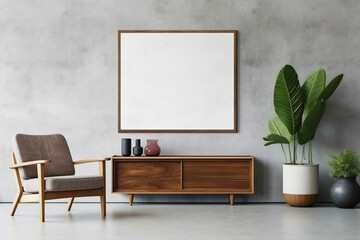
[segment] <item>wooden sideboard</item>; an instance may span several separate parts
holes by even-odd
[[[170,155],[168,156],[158,156],[154,157],[144,156],[137,157],[133,156],[126,157],[120,156],[113,156],[111,160],[112,162],[112,192],[129,194],[129,204],[132,205],[134,194],[228,194],[230,204],[233,205],[234,201],[234,194],[254,194],[254,157],[249,155],[235,156],[190,156]]]

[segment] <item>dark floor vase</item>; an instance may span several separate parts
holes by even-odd
[[[350,177],[346,178],[337,178],[335,182],[331,188],[330,192],[332,200],[337,207],[342,208],[353,208],[359,203],[360,199],[360,187],[356,181],[356,177]]]

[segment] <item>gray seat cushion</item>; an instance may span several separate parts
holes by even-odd
[[[14,153],[18,163],[22,163],[35,160],[51,160],[51,163],[45,164],[45,177],[53,176],[75,175],[75,170],[69,148],[65,139],[61,134],[45,135],[33,135],[17,134],[13,140]],[[37,178],[37,170],[36,166],[29,166],[27,167],[20,168],[22,178],[25,179]]]
[[[81,176],[77,177],[71,176],[65,176],[61,177],[45,177],[45,191],[62,191],[83,190],[96,189],[104,186],[104,178],[101,176]],[[34,193],[38,192],[38,179],[30,179],[22,181],[25,192]]]

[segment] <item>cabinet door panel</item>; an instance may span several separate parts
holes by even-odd
[[[198,190],[203,189],[206,191],[251,191],[252,186],[251,185],[251,161],[220,161],[198,162],[183,162],[183,186],[184,190]]]
[[[116,162],[116,170],[115,185],[114,187],[115,191],[122,191],[141,192],[154,191],[152,192],[161,191],[181,191],[181,175],[180,162],[153,161],[149,162],[143,161],[132,162]]]

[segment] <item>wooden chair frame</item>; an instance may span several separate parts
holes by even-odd
[[[45,221],[45,200],[57,199],[64,198],[70,198],[67,207],[67,211],[70,211],[75,197],[99,196],[101,205],[101,216],[105,219],[106,213],[106,167],[105,162],[111,159],[109,158],[86,159],[74,161],[74,165],[82,164],[86,163],[99,162],[99,174],[104,177],[104,184],[102,188],[87,190],[65,191],[45,191],[44,172],[44,165],[51,162],[51,160],[36,160],[18,164],[15,157],[15,153],[12,153],[12,160],[13,164],[9,169],[14,169],[16,184],[17,182],[17,189],[18,191],[13,203],[10,215],[12,216],[14,215],[18,205],[21,202],[39,202],[40,216],[40,221],[43,222]],[[24,194],[24,190],[22,184],[19,171],[19,168],[33,165],[37,165],[37,169],[39,189],[39,193],[29,194]]]

